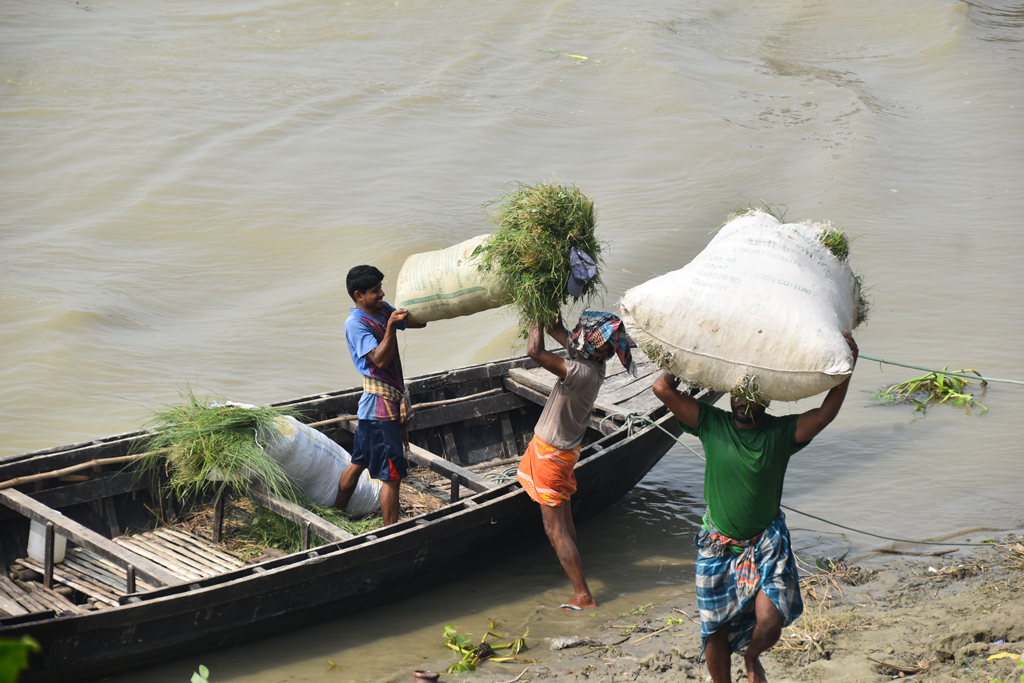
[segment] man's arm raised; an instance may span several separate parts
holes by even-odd
[[[530,329],[527,345],[527,355],[541,367],[562,379],[566,379],[567,369],[563,358],[545,349],[543,327],[534,322]]]
[[[688,395],[678,391],[679,378],[665,371],[655,382],[653,386],[653,392],[681,422],[692,429],[696,429],[699,416],[699,403],[695,399]]]
[[[409,312],[405,309],[399,309],[392,312],[388,320],[386,330],[383,338],[376,348],[366,354],[368,359],[379,368],[383,368],[389,364],[397,347],[397,337],[396,333],[398,325],[407,320]]]
[[[844,401],[850,382],[850,376],[841,383],[829,391],[820,407],[801,414],[798,419],[795,440],[797,444],[807,443],[820,433],[823,429],[835,419]],[[851,349],[855,366],[859,353],[858,346],[849,332],[843,332],[843,335]]]

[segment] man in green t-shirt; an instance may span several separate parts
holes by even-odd
[[[848,390],[849,377],[829,391],[820,407],[798,415],[776,417],[766,414],[764,406],[732,396],[731,413],[700,402],[677,390],[679,379],[666,372],[654,383],[654,393],[675,414],[684,430],[701,438],[706,458],[704,494],[708,506],[703,525],[694,542],[700,550],[696,566],[698,603],[701,615],[702,650],[714,683],[730,683],[730,655],[747,644],[744,659],[750,683],[766,681],[758,656],[778,642],[782,629],[802,613],[798,574],[780,504],[786,470],[790,457],[800,450],[836,418]],[[858,348],[850,333],[843,333],[856,364]]]

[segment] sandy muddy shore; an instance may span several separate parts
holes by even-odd
[[[805,614],[784,632],[779,644],[761,658],[770,681],[818,681],[871,682],[905,678],[920,681],[1024,681],[1024,670],[1012,656],[1024,652],[1024,543],[1017,535],[966,556],[899,557],[882,568],[849,567],[841,563],[829,571],[803,577]],[[475,683],[500,683],[547,680],[603,683],[692,680],[708,680],[706,667],[696,663],[700,641],[696,605],[667,603],[643,606],[607,622],[601,629],[602,636],[559,649],[559,642],[539,642],[521,656],[542,661],[531,664],[484,664],[474,672],[441,676],[441,680],[459,680]],[[733,680],[746,681],[741,657],[733,656]]]

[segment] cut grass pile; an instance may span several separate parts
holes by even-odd
[[[548,328],[559,320],[561,308],[569,299],[568,285],[571,268],[570,249],[575,246],[588,254],[596,264],[601,264],[601,246],[594,234],[595,216],[593,199],[573,184],[553,182],[529,186],[519,184],[516,189],[500,196],[490,204],[499,204],[493,215],[497,229],[475,253],[480,259],[480,269],[493,271],[519,317],[519,335],[525,339],[534,321]],[[587,305],[601,285],[600,272],[584,286],[580,299]]]
[[[260,442],[264,434],[272,431],[274,418],[292,413],[289,409],[263,406],[248,407],[218,404],[197,398],[189,386],[181,392],[183,403],[165,406],[155,412],[145,427],[154,433],[144,446],[147,451],[141,459],[142,470],[149,470],[165,467],[168,477],[167,486],[179,500],[221,492],[230,483],[243,492],[255,485],[288,500],[297,501],[301,495],[278,463],[265,452]]]
[[[246,497],[229,495],[225,504],[221,541],[228,550],[236,554],[245,562],[259,561],[278,554],[289,554],[301,550],[301,529],[298,524],[262,507]],[[213,502],[196,506],[171,526],[212,542],[215,511]],[[309,509],[331,523],[355,535],[382,527],[382,520],[379,515],[362,519],[349,519],[336,509],[325,509],[309,504]],[[327,542],[313,532],[310,539],[312,548]]]

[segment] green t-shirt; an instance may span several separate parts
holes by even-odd
[[[704,490],[712,524],[723,534],[741,540],[752,538],[766,528],[778,514],[786,470],[790,457],[808,444],[795,444],[798,415],[776,417],[766,414],[760,428],[748,430],[736,427],[731,413],[701,402],[696,431],[679,422],[683,430],[698,437],[703,444],[706,458]]]

